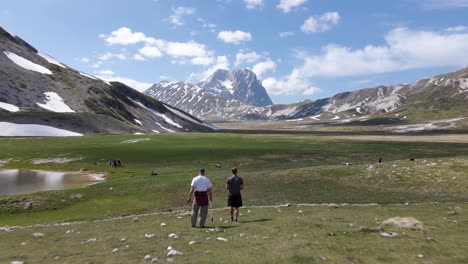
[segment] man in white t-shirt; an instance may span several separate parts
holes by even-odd
[[[191,184],[189,195],[187,202],[191,202],[193,199],[191,218],[191,226],[195,228],[198,217],[199,210],[201,211],[200,218],[200,227],[204,229],[207,215],[208,215],[208,209],[209,201],[212,201],[212,185],[209,179],[205,175],[205,171],[202,167],[197,171],[199,171],[199,175],[193,178]],[[192,198],[195,197],[195,199]]]

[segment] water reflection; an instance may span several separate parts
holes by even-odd
[[[85,187],[98,181],[102,180],[101,178],[91,174],[89,175],[77,173],[55,172],[34,170],[12,169],[8,169],[6,170],[0,170],[0,195],[8,195],[32,193],[36,192],[52,190],[58,190],[80,188]]]

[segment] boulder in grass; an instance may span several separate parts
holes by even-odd
[[[193,245],[197,243],[196,241],[191,241],[190,240],[189,245]]]
[[[118,253],[119,251],[119,249],[118,248],[114,248],[112,251],[112,253]]]
[[[408,228],[416,230],[422,230],[423,228],[423,223],[416,219],[412,217],[395,217],[386,220],[381,224],[386,225],[392,225],[396,226],[400,228]]]
[[[167,253],[168,258],[170,256],[179,256],[183,255],[183,253],[179,251],[173,249],[171,250]]]
[[[221,237],[217,237],[216,240],[225,242],[229,241],[225,238]]]
[[[152,256],[148,254],[146,255],[145,255],[144,259],[147,260],[151,260],[152,258]]]
[[[34,234],[33,232],[32,237],[37,238],[41,238],[45,236],[43,233],[37,232],[35,233]]]
[[[381,232],[380,235],[385,238],[393,238],[399,235],[397,234],[399,233],[393,232]]]
[[[14,260],[16,261],[11,261],[10,264],[24,264],[24,262],[22,261]]]
[[[173,239],[177,239],[180,237],[174,233],[172,233],[168,235],[168,237]]]

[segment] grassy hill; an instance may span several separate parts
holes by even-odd
[[[392,137],[379,141],[339,139],[325,136],[287,135],[181,134],[145,136],[119,135],[76,138],[2,138],[0,158],[5,168],[29,168],[60,171],[77,171],[82,168],[92,172],[107,172],[107,181],[81,189],[0,197],[0,226],[34,226],[26,228],[17,228],[12,232],[0,232],[0,261],[7,262],[17,259],[33,263],[146,263],[144,256],[149,254],[166,262],[167,247],[171,245],[185,255],[173,257],[175,262],[212,263],[283,263],[287,262],[306,263],[322,262],[343,263],[465,263],[468,257],[462,241],[468,229],[466,211],[468,179],[468,143],[452,143],[408,137],[404,142]],[[190,181],[198,167],[205,167],[214,184],[215,204],[215,223],[209,223],[211,228],[218,227],[220,232],[189,228],[189,206],[185,202]],[[243,209],[240,224],[227,223],[224,183],[232,166],[237,166],[246,183],[244,198],[247,208]],[[398,232],[396,238],[384,238],[378,233],[359,232],[360,227],[376,228],[386,219],[398,216],[415,218],[424,223],[423,230],[402,229],[390,226],[382,228],[388,232]],[[33,158],[81,157],[84,159],[62,164],[32,164]],[[106,162],[111,159],[122,159],[123,168],[109,168]],[[150,139],[132,144],[120,143],[137,137]],[[46,236],[37,239],[30,237],[35,232],[42,232]],[[175,241],[167,237],[172,232],[181,237]],[[26,209],[22,204],[34,200],[34,206]],[[383,156],[384,164],[374,164],[379,155]],[[157,167],[159,176],[151,176],[150,171]],[[132,223],[133,215],[139,215],[140,222]],[[214,168],[217,161],[223,165],[221,169]],[[145,240],[144,233],[156,235]],[[228,242],[218,241],[217,237],[227,238]],[[409,157],[415,157],[416,161],[408,161]],[[118,253],[111,253],[116,248],[120,249]],[[81,244],[92,238],[97,240]],[[290,207],[278,207],[288,203]]]

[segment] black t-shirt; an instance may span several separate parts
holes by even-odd
[[[241,186],[243,183],[243,179],[239,176],[237,176],[233,175],[227,179],[227,183],[229,187],[228,187],[230,195],[231,194],[240,194],[241,190]]]

